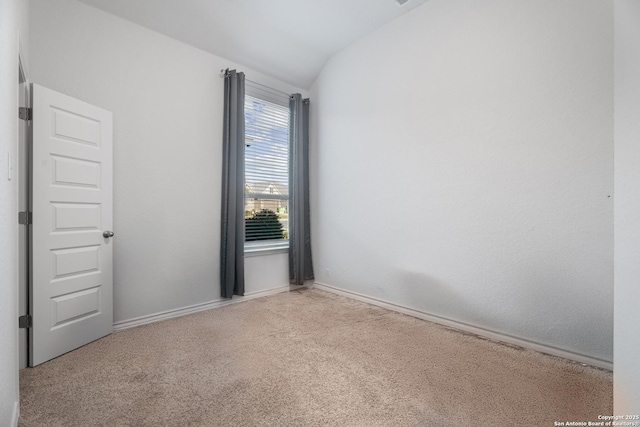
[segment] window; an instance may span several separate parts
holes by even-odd
[[[288,207],[289,193],[288,189],[289,151],[289,117],[288,96],[246,81],[245,101],[245,251],[253,251],[288,247]]]

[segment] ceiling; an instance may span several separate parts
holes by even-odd
[[[409,0],[401,6],[396,0],[78,0],[87,4],[188,44],[252,68],[301,88],[309,88],[328,59],[334,54],[354,41],[423,3],[428,0]]]

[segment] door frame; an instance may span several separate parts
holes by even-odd
[[[18,127],[18,138],[16,142],[16,156],[15,163],[17,167],[16,184],[18,194],[16,220],[23,205],[27,212],[31,211],[31,134],[30,121],[27,121],[27,127],[23,126],[22,120],[17,115]],[[31,244],[30,229],[29,225],[18,225],[16,240],[17,266],[18,277],[17,284],[18,289],[17,296],[17,314],[21,316],[30,314],[30,287],[31,267],[30,258]],[[30,85],[20,47],[18,47],[18,93],[16,109],[17,114],[20,107],[31,107]],[[18,328],[17,348],[18,368],[22,369],[29,366],[29,347],[30,333],[29,328]],[[20,145],[23,140],[25,145],[25,151],[21,152]],[[21,227],[25,227],[23,235]]]

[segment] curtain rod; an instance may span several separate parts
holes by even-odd
[[[264,87],[264,88],[280,93],[289,97],[291,94],[278,90],[260,83],[245,78],[246,81],[252,84]],[[219,76],[220,78],[224,78],[226,74],[229,69],[221,69]]]

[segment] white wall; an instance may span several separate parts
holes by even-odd
[[[22,56],[28,68],[28,17],[27,2],[19,0],[1,0],[0,5],[0,426],[10,426],[17,421],[19,395],[18,388],[17,294],[17,259],[16,255],[17,221],[17,175],[16,170],[18,130],[17,116],[18,84],[18,47],[20,43]],[[14,170],[11,181],[8,180],[8,153],[14,160]]]
[[[247,78],[289,93],[300,91],[240,65],[191,47],[73,0],[31,0],[32,81],[114,112],[114,318],[116,322],[219,299],[219,268],[222,111],[223,81],[217,74],[224,68],[235,68],[246,73]],[[251,270],[259,261],[247,260],[247,293],[261,290],[274,284],[273,276],[284,278],[281,286],[287,285],[287,270],[271,272],[271,280],[261,281],[259,272]],[[274,256],[278,262],[287,259],[285,254]]]
[[[640,3],[635,0],[615,0],[615,186],[615,276],[614,391],[614,414],[640,414],[640,347],[638,339],[638,327],[640,320],[640,132],[640,59]]]
[[[317,282],[388,301],[409,308],[607,362],[612,362],[613,314],[613,2],[600,0],[482,0],[432,0],[357,42],[330,59],[312,88],[312,214],[314,264]]]

